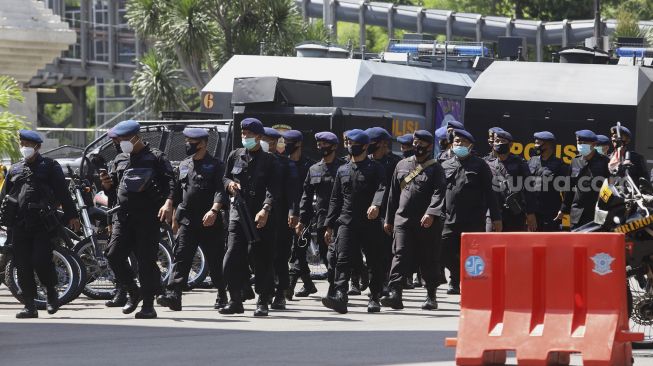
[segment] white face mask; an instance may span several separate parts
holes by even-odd
[[[20,149],[21,155],[22,155],[24,159],[28,159],[32,157],[35,153],[35,149],[32,147],[21,147]]]
[[[132,141],[130,140],[126,141],[120,141],[120,145],[122,152],[130,154],[133,150],[134,146],[134,143],[130,142]]]
[[[260,145],[263,151],[265,152],[269,152],[269,143],[263,140],[260,140]]]

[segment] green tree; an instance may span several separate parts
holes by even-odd
[[[0,156],[8,156],[12,158],[16,158],[20,156],[16,142],[18,130],[25,128],[25,118],[21,116],[12,113],[8,111],[10,101],[23,102],[24,98],[21,92],[20,86],[16,80],[10,77],[0,75]]]
[[[132,79],[131,84],[132,91],[135,98],[140,101],[148,108],[150,112],[156,115],[162,111],[176,109],[190,110],[184,101],[183,89],[180,86],[180,81],[181,71],[174,67],[174,63],[169,57],[165,57],[156,51],[150,51],[142,57]]]

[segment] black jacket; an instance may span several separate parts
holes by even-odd
[[[570,214],[571,225],[576,226],[581,225],[593,220],[594,211],[597,200],[601,184],[599,183],[610,176],[608,165],[608,158],[595,152],[591,159],[587,160],[580,156],[575,157],[570,164],[570,169],[569,173],[571,190],[565,193],[561,210],[563,213]],[[591,184],[592,180],[596,180],[596,185],[599,189],[592,189]]]
[[[222,181],[224,174],[224,164],[223,162],[207,153],[202,160],[194,160],[191,156],[182,161],[176,171],[175,199],[174,199],[175,205],[178,205],[177,212],[177,218],[181,224],[184,218],[196,222],[201,222],[204,215],[210,210],[214,203],[219,203],[225,208],[228,202]]]
[[[330,199],[337,171],[339,167],[346,163],[343,159],[337,158],[331,163],[327,165],[323,160],[311,166],[305,178],[303,186],[303,194],[300,203],[300,221],[304,226],[308,226],[313,218],[315,218],[317,228],[324,227],[329,207]],[[313,203],[315,197],[315,211]]]

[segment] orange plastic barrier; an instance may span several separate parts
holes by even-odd
[[[456,362],[460,365],[502,364],[506,362],[506,351],[514,350],[519,365],[535,365],[568,364],[570,353],[581,353],[584,366],[603,365],[618,366],[632,364],[632,350],[630,342],[644,339],[642,333],[629,333],[626,298],[625,257],[625,243],[623,234],[607,233],[471,233],[462,235],[461,256],[461,314],[457,339],[447,339],[446,346],[456,346]]]

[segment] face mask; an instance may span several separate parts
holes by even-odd
[[[378,144],[374,143],[376,144],[370,144],[368,147],[367,151],[369,154],[373,154],[377,151],[379,147]]]
[[[414,155],[415,155],[415,151],[413,150],[406,150],[408,151],[403,151],[402,153],[404,158],[408,158]]]
[[[604,150],[604,146],[596,146],[595,149],[599,154],[606,156],[607,154],[607,148],[605,152]]]
[[[123,152],[126,153],[130,154],[133,151],[134,145],[131,141],[121,141],[120,143],[120,147]]]
[[[199,143],[194,143],[187,142],[185,145],[185,147],[186,155],[191,156],[189,155],[193,155],[197,152]]]
[[[542,150],[541,146],[537,146],[536,144],[531,150],[531,155],[533,156],[537,156],[541,155],[542,151]]]
[[[507,143],[504,143],[500,144],[495,144],[494,143],[493,148],[496,153],[501,155],[506,154],[509,152],[509,144]]]
[[[590,144],[579,144],[578,143],[577,148],[579,152],[582,156],[587,156],[591,154],[592,150],[592,148]]]
[[[28,159],[32,157],[35,153],[35,149],[32,147],[21,147],[20,149],[21,155],[24,157],[22,158]]]
[[[261,149],[265,152],[269,152],[269,147],[270,147],[269,143],[263,140],[261,140],[260,143]]]
[[[348,147],[348,151],[351,156],[355,157],[360,155],[364,153],[366,151],[363,149],[364,145],[352,145]]]
[[[452,149],[453,153],[457,156],[463,158],[469,155],[470,153],[469,148],[465,146],[454,146]]]
[[[420,158],[426,156],[428,153],[427,147],[420,146],[416,146],[414,147],[415,151],[415,155]]]
[[[325,157],[332,153],[334,151],[332,148],[328,147],[320,147],[318,149],[323,157]]]
[[[294,143],[287,143],[285,144],[284,155],[289,156],[293,154],[297,149],[298,148],[296,144]]]
[[[254,138],[243,138],[241,142],[242,142],[243,147],[244,147],[248,150],[252,150],[256,145],[256,139]]]

